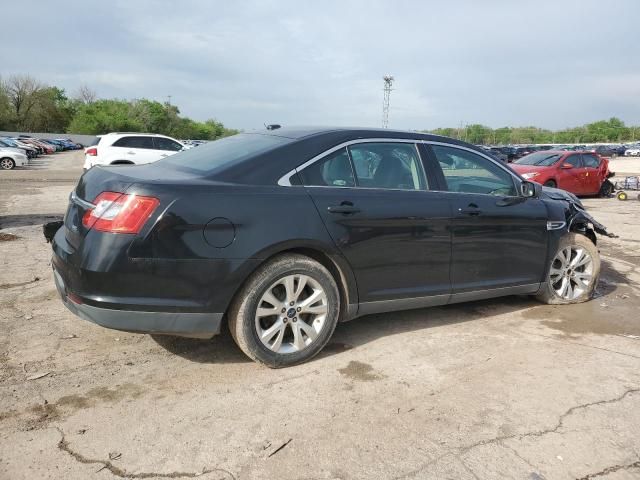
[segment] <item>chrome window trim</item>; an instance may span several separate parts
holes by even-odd
[[[417,144],[421,142],[419,140],[380,138],[367,138],[365,139],[356,139],[347,141],[337,145],[313,157],[284,175],[278,180],[277,184],[281,186],[295,186],[290,183],[290,178],[301,170],[330,154],[342,148],[344,148],[354,144],[365,143],[410,143]],[[351,188],[349,187],[319,186],[325,188]],[[317,186],[307,186],[310,187],[319,187]]]
[[[303,169],[328,155],[342,148],[348,147],[351,145],[365,143],[411,143],[415,145],[421,162],[427,189],[423,190],[389,189],[385,189],[366,187],[353,187],[298,185],[307,188],[354,188],[374,190],[405,191],[420,191],[446,193],[468,193],[466,192],[454,192],[447,190],[434,190],[429,188],[427,176],[419,149],[418,144],[442,146],[457,149],[464,150],[477,155],[491,162],[510,175],[514,182],[514,188],[519,191],[518,185],[523,181],[519,176],[496,160],[485,154],[474,149],[459,145],[443,142],[428,140],[415,139],[377,138],[363,138],[350,140],[337,145],[313,157],[284,175],[276,182],[280,186],[293,186],[290,181],[291,177],[297,174]],[[477,194],[480,195],[490,195],[488,194]]]

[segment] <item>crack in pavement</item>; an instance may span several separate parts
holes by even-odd
[[[598,405],[604,405],[619,402],[631,394],[640,392],[640,388],[629,388],[617,397],[578,405],[570,408],[559,417],[555,427],[519,434],[500,436],[490,439],[481,441],[462,447],[456,447],[441,455],[431,460],[422,466],[409,472],[393,478],[397,480],[414,477],[432,465],[437,463],[444,458],[448,456],[458,457],[472,450],[477,447],[485,445],[498,444],[511,450],[513,449],[502,442],[507,440],[520,439],[530,437],[538,437],[553,433],[557,433],[564,425],[564,420],[575,412],[587,408]],[[617,470],[605,471],[593,474],[578,480],[585,480],[610,473]],[[636,462],[630,465],[609,467],[612,468],[622,469],[640,467],[640,462]],[[518,454],[517,456],[534,468],[536,468]]]
[[[87,457],[73,450],[66,439],[65,433],[59,427],[55,427],[60,434],[61,438],[57,445],[58,449],[68,454],[76,461],[83,464],[98,464],[103,466],[97,471],[107,470],[113,475],[120,478],[131,479],[166,478],[195,478],[203,476],[210,473],[222,473],[223,477],[218,477],[218,480],[236,480],[236,477],[230,472],[221,468],[204,469],[199,472],[180,472],[178,471],[166,473],[149,472],[133,473],[127,473],[127,471],[115,465],[110,460],[92,459]]]
[[[629,470],[635,468],[640,468],[640,460],[630,464],[624,465],[617,465],[609,467],[599,472],[594,473],[581,477],[576,480],[588,480],[599,477],[611,474],[620,470]]]
[[[572,407],[560,416],[557,423],[554,427],[521,434],[516,434],[496,437],[488,440],[483,440],[467,446],[459,448],[461,453],[465,453],[479,446],[502,442],[506,440],[516,439],[514,438],[520,439],[528,437],[539,437],[551,433],[556,433],[563,425],[565,419],[576,411],[594,406],[615,403],[634,393],[640,392],[640,388],[631,388],[633,389],[628,389],[619,396],[612,399],[601,400],[599,401],[582,404]]]

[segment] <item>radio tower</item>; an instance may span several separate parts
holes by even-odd
[[[392,89],[392,85],[395,78],[391,75],[386,75],[383,77],[384,83],[384,88],[383,109],[382,124],[382,128],[388,128],[389,105],[390,101],[390,93]]]

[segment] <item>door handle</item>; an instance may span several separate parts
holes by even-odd
[[[129,155],[135,155],[136,153],[137,152],[130,151],[126,153]]]
[[[159,156],[163,157],[167,157],[169,155],[167,154],[162,154]]]
[[[478,208],[477,204],[472,203],[467,206],[467,208],[459,208],[458,211],[461,214],[473,216],[476,216],[483,212]]]
[[[353,205],[351,202],[343,202],[337,206],[329,206],[327,209],[329,213],[350,214],[354,214],[360,212],[361,210]]]

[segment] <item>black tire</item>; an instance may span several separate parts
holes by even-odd
[[[628,198],[628,196],[626,192],[621,191],[619,192],[618,192],[616,196],[618,200],[622,201],[626,201]]]
[[[613,185],[610,181],[606,180],[605,181],[601,186],[599,193],[599,196],[606,198],[610,197],[613,192]]]
[[[0,169],[6,170],[10,170],[15,168],[16,165],[14,160],[8,157],[3,157],[5,158],[0,158]]]
[[[308,257],[297,254],[284,254],[274,258],[254,272],[237,294],[228,311],[228,323],[231,334],[240,349],[250,358],[271,368],[280,368],[302,363],[312,358],[319,353],[329,340],[339,319],[341,310],[339,290],[335,280],[331,274],[323,265]],[[258,337],[256,322],[256,314],[260,301],[267,290],[279,279],[296,274],[312,277],[322,288],[327,298],[327,311],[322,329],[312,343],[301,350],[289,353],[280,353],[270,350]]]
[[[555,181],[553,180],[549,180],[542,185],[544,186],[553,188],[557,188],[557,185]]]
[[[560,240],[557,251],[553,254],[552,264],[553,266],[557,254],[564,249],[568,247],[574,247],[586,250],[592,259],[591,282],[587,288],[581,294],[575,298],[569,299],[561,297],[553,287],[549,273],[546,280],[536,298],[543,303],[555,305],[581,303],[587,301],[592,298],[594,292],[598,282],[601,267],[599,254],[597,249],[593,242],[587,237],[581,234],[569,233]]]

